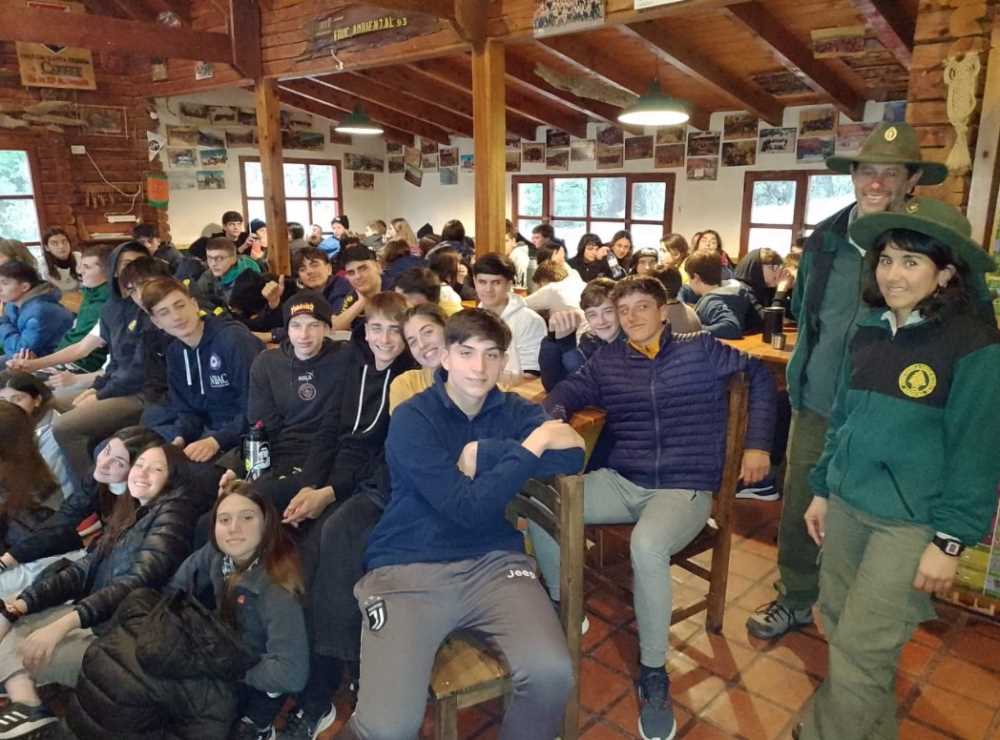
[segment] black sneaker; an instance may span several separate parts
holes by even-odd
[[[811,608],[801,609],[789,609],[776,600],[757,609],[755,613],[749,617],[746,623],[747,630],[752,636],[762,640],[774,640],[784,635],[790,631],[800,629],[813,623],[813,617]]]
[[[230,737],[233,740],[275,740],[276,736],[276,732],[273,726],[269,724],[263,727],[257,725],[248,717],[243,717],[236,725]]]
[[[639,733],[644,740],[671,740],[675,736],[677,728],[669,692],[669,677],[664,669],[651,670],[642,667],[637,687],[640,710],[638,724]]]
[[[334,723],[337,715],[336,707],[332,702],[327,711],[318,718],[312,717],[302,708],[293,713],[288,715],[285,728],[281,733],[282,740],[314,740]]]
[[[11,703],[0,714],[0,740],[24,737],[48,725],[58,722],[58,720],[44,704],[34,707],[20,703]]]
[[[748,485],[742,484],[742,480],[738,485],[738,488],[734,498],[741,499],[750,499],[764,501],[775,501],[781,498],[781,493],[777,490],[773,477],[769,477],[757,483]]]

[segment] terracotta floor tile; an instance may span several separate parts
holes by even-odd
[[[819,683],[818,679],[811,677],[803,671],[797,671],[770,657],[763,656],[740,674],[740,679],[743,686],[752,693],[763,697],[793,712],[797,712],[813,694]]]
[[[624,734],[615,726],[599,720],[581,735],[581,740],[620,740],[627,737],[635,737],[631,735]]]
[[[759,697],[754,696],[739,688],[730,688],[714,700],[701,715],[733,734],[751,740],[772,740],[779,737],[792,717],[791,713]]]
[[[756,585],[754,581],[743,576],[730,572],[727,584],[726,602],[729,604],[735,602],[741,598],[748,590]]]
[[[712,725],[705,722],[697,722],[692,727],[679,737],[685,740],[732,740],[732,735]]]
[[[996,640],[1000,640],[1000,623],[983,618],[971,617],[968,621],[966,628],[971,631],[979,633]]]
[[[682,654],[672,653],[668,659],[667,669],[670,675],[671,687],[671,694],[675,702],[697,715],[702,709],[725,689],[725,681],[705,668],[700,666],[691,659]]]
[[[590,653],[591,657],[605,666],[627,676],[637,676],[639,657],[638,638],[636,634],[627,630],[619,630]]]
[[[994,708],[983,705],[966,697],[932,685],[924,685],[910,712],[911,717],[962,738],[976,739],[984,736],[992,721],[995,713]]]
[[[996,672],[1000,672],[1000,640],[989,637],[986,633],[966,628],[959,632],[948,648],[949,652],[959,658]],[[994,634],[1000,635],[1000,631]]]
[[[726,640],[724,636],[702,633],[680,647],[679,651],[703,667],[727,680],[731,680],[752,661],[758,656],[756,652],[734,642]]]
[[[826,676],[828,665],[828,651],[827,644],[822,640],[800,633],[792,633],[785,636],[776,643],[765,650],[766,654],[799,670],[803,670],[812,675],[821,678]]]
[[[726,609],[723,622],[722,633],[728,640],[733,641],[752,649],[757,650],[766,644],[751,637],[746,628],[747,619],[752,615],[752,611],[731,603]]]
[[[950,736],[944,734],[909,719],[905,719],[900,722],[900,737],[904,740],[952,740]]]
[[[705,631],[705,626],[706,612],[702,611],[680,622],[670,625],[670,637],[672,646],[676,646],[692,639],[697,635]]]
[[[943,660],[932,672],[928,680],[932,684],[958,693],[985,704],[994,708],[1000,707],[1000,675],[992,673],[969,663],[949,657]]]
[[[638,734],[638,701],[636,692],[632,691],[627,694],[603,715],[604,721],[611,723],[628,736],[635,738]],[[692,718],[691,714],[674,701],[675,719],[679,730],[685,726]]]
[[[933,648],[938,648],[943,644],[945,639],[952,630],[952,624],[939,620],[922,623],[914,633],[913,639],[918,642]]]
[[[632,682],[624,676],[605,667],[589,657],[584,657],[581,662],[581,677],[580,700],[582,706],[595,713],[601,713],[626,692],[632,689]]]
[[[736,604],[748,610],[753,611],[774,600],[777,595],[771,583],[757,583],[748,589],[736,600]]]
[[[479,732],[474,738],[474,740],[498,740],[500,725],[498,722],[488,726]]]
[[[627,622],[634,618],[634,612],[630,602],[625,601],[623,597],[613,593],[608,588],[598,588],[588,596],[585,606],[588,612],[592,612],[616,626]]]
[[[927,646],[911,640],[903,649],[901,653],[899,665],[899,670],[909,675],[917,677],[923,674],[929,663],[937,651]]]
[[[776,560],[757,556],[744,550],[732,551],[730,562],[730,572],[747,577],[756,581],[770,575],[776,571]]]
[[[589,622],[589,628],[586,634],[581,637],[581,649],[583,653],[586,653],[599,643],[609,636],[616,629],[610,623],[603,619],[595,613],[591,612],[586,614]]]

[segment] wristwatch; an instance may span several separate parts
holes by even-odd
[[[938,533],[931,542],[936,546],[945,554],[953,557],[957,557],[961,555],[965,547],[959,540],[943,536]]]

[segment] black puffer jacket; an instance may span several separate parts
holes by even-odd
[[[160,494],[150,505],[139,507],[134,525],[123,534],[109,551],[96,546],[83,559],[60,571],[35,582],[19,595],[31,614],[73,599],[82,628],[95,628],[108,620],[125,597],[132,591],[141,587],[158,588],[164,586],[191,550],[194,529],[199,509],[181,488]]]
[[[115,614],[110,631],[87,648],[76,688],[67,710],[66,720],[78,740],[225,740],[238,711],[236,682],[209,678],[174,679],[157,677],[144,670],[138,661],[136,646],[140,632],[149,627],[148,616],[160,601],[160,593],[150,589],[138,589],[128,596]],[[166,643],[174,638],[163,634],[159,639]]]

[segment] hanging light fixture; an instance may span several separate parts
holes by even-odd
[[[359,103],[350,115],[334,128],[339,133],[361,135],[378,135],[384,133],[383,128],[370,120]]]
[[[644,94],[632,105],[622,110],[618,117],[618,121],[625,124],[654,127],[676,125],[686,123],[691,117],[686,103],[663,93],[658,82],[654,80]]]

